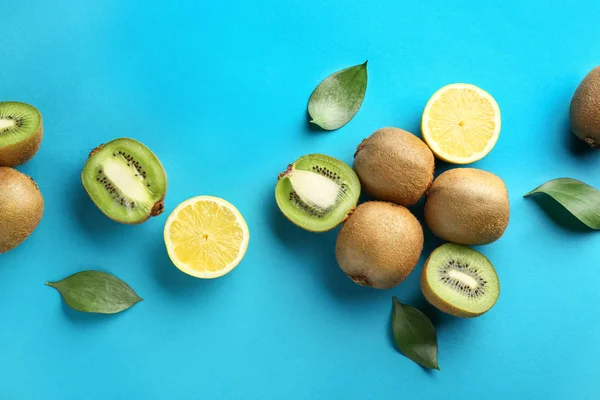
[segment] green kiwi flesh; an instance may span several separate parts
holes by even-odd
[[[36,108],[28,104],[17,102],[0,102],[0,166],[5,166],[10,167],[22,164],[31,159],[39,149],[43,135],[43,127],[41,114]]]
[[[462,245],[447,243],[435,249],[426,262],[421,275],[421,287],[424,295],[429,302],[443,312],[456,316],[466,318],[479,316],[491,309],[498,299],[500,292],[499,280],[493,265],[485,256],[477,251]]]
[[[41,221],[44,210],[44,201],[41,193],[35,182],[28,176],[8,167],[0,167],[0,254],[8,251],[16,247],[26,240],[36,228]]]
[[[164,210],[164,199],[167,187],[167,179],[164,169],[155,154],[142,144],[132,139],[121,138],[100,146],[92,151],[82,173],[82,182],[88,194],[100,210],[107,216],[115,221],[127,224],[139,224],[154,216],[161,214]]]
[[[327,155],[317,154],[310,154],[300,158],[288,166],[287,170],[280,174],[275,193],[276,201],[281,211],[291,222],[308,231],[319,232],[331,230],[345,220],[356,206],[360,193],[360,184],[358,178],[352,168],[343,162]]]

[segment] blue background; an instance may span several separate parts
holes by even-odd
[[[520,1],[330,1],[326,0],[198,1],[63,1],[3,0],[0,30],[0,99],[30,102],[42,110],[46,134],[40,151],[33,160],[18,169],[36,178],[46,200],[45,216],[37,231],[21,247],[0,256],[0,399],[396,399],[400,398],[487,399],[600,399],[599,235],[583,229],[549,201],[521,196],[551,178],[569,176],[600,187],[600,152],[589,151],[569,134],[568,111],[571,95],[584,75],[600,62],[599,2]],[[495,309],[476,320],[461,320],[441,314],[425,303],[418,287],[418,268],[404,283],[386,292],[357,287],[337,268],[334,252],[336,231],[320,235],[303,232],[281,217],[272,196],[278,173],[302,154],[320,151],[351,163],[355,146],[377,128],[393,125],[418,133],[422,110],[429,97],[441,86],[456,82],[472,82],[492,93],[503,112],[503,129],[494,151],[473,166],[497,173],[508,183],[512,209],[510,226],[499,242],[480,248],[496,265],[503,289]],[[93,206],[78,178],[90,148],[121,136],[137,138],[158,154],[169,176],[166,213],[140,226],[122,226],[107,219]],[[233,273],[219,280],[203,281],[182,274],[169,262],[161,233],[167,216],[179,202],[197,195],[219,195],[237,205],[249,224],[252,239],[245,260]],[[83,269],[99,269],[113,273],[129,283],[146,300],[123,314],[108,317],[78,313],[63,305],[57,292],[43,285]],[[369,82],[364,105],[351,123],[334,133],[312,129],[307,125],[306,103],[313,88],[330,73],[369,60]],[[390,328],[391,295],[425,310],[438,329],[440,371],[425,371],[394,349]],[[440,242],[428,234],[423,260]],[[421,219],[422,204],[412,209]]]

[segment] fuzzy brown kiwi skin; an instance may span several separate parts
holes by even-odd
[[[336,244],[336,257],[339,266],[351,280],[360,285],[380,289],[388,289],[394,287],[408,277],[418,263],[422,251],[424,238],[421,225],[408,209],[402,206],[388,202],[372,201],[359,205],[340,230]]]
[[[600,149],[600,65],[588,73],[577,88],[573,96],[570,106],[570,120],[573,133],[579,138],[595,149]]]
[[[8,251],[16,247],[26,240],[37,227],[42,218],[44,210],[44,201],[37,185],[30,177],[8,167],[0,167],[0,254]]]
[[[155,217],[163,213],[165,208],[164,201],[167,192],[168,186],[168,181],[165,173],[165,190],[163,196],[155,203],[150,212],[144,219],[135,222],[116,219],[111,216],[103,211],[99,204],[98,205],[90,195],[90,197],[99,210],[110,219],[116,222],[128,225],[137,225],[141,224],[145,222],[151,217]],[[89,153],[89,158],[98,153],[104,146],[104,144],[100,144]],[[84,181],[84,172],[82,172],[81,176],[82,184]],[[160,164],[160,160],[157,159],[162,169],[162,164]]]
[[[376,131],[368,138],[362,141],[358,147],[354,157],[354,168],[366,192],[376,199],[391,202],[405,206],[409,206],[418,202],[432,184],[434,176],[435,158],[431,150],[423,141],[413,134],[402,129],[391,127],[386,127]]]
[[[426,261],[422,270],[420,280],[420,285],[424,296],[429,303],[443,312],[461,318],[473,318],[481,315],[484,313],[473,313],[458,308],[448,303],[437,295],[432,289],[427,279],[427,272],[431,256]]]
[[[31,159],[39,150],[43,137],[43,122],[40,113],[40,124],[37,130],[31,136],[26,139],[5,147],[0,147],[0,166],[11,167],[17,166],[23,164]]]
[[[498,176],[486,171],[470,168],[455,168],[442,173],[433,183],[427,194],[427,199],[425,203],[425,221],[432,232],[440,238],[454,243],[466,245],[480,245],[492,243],[500,238],[508,227],[510,211],[508,194],[505,184]]]

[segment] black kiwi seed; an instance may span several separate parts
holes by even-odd
[[[292,191],[289,198],[297,207],[308,214],[322,219],[329,211],[329,209],[323,210],[317,210],[314,208],[303,202],[301,198],[297,194],[295,191]]]
[[[108,192],[114,200],[115,200],[120,204],[124,206],[131,207],[135,207],[135,202],[130,202],[123,198],[118,190],[114,187],[112,182],[108,180],[108,178],[103,174],[103,170],[99,168],[98,175],[96,181],[100,182]]]

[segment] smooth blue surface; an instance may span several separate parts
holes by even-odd
[[[545,0],[467,1],[329,1],[325,0],[213,1],[62,1],[3,0],[0,30],[0,99],[31,102],[43,112],[46,136],[38,156],[18,169],[34,177],[45,195],[46,211],[39,229],[18,249],[0,256],[0,399],[419,399],[598,399],[600,367],[600,236],[562,218],[557,222],[546,215],[544,200],[522,199],[522,195],[547,180],[568,175],[600,188],[600,152],[589,152],[568,133],[568,105],[574,89],[589,70],[600,63],[599,1],[562,2]],[[378,127],[393,125],[418,133],[422,108],[435,89],[455,81],[479,84],[496,98],[504,114],[501,138],[492,153],[473,166],[495,172],[507,182],[512,205],[511,225],[500,241],[480,249],[496,264],[503,290],[495,309],[478,319],[462,320],[443,315],[424,303],[418,284],[418,272],[392,291],[376,291],[356,286],[337,268],[334,253],[336,231],[317,236],[297,229],[279,214],[272,195],[278,172],[305,153],[322,152],[351,162],[356,145]],[[90,148],[119,136],[135,137],[157,152],[169,177],[166,213],[140,226],[122,226],[105,218],[87,197],[78,178]],[[169,263],[161,234],[168,213],[182,200],[201,194],[220,196],[234,203],[246,217],[252,236],[246,259],[233,273],[217,281],[201,281],[184,275]],[[44,282],[90,268],[112,272],[129,283],[146,300],[124,313],[109,317],[72,312]],[[369,60],[369,83],[363,107],[351,123],[336,132],[320,132],[307,125],[306,102],[312,90],[328,73]],[[396,351],[390,333],[391,296],[422,308],[437,325],[441,371],[427,372]],[[440,243],[429,234],[423,258]],[[422,218],[422,206],[413,209]]]

